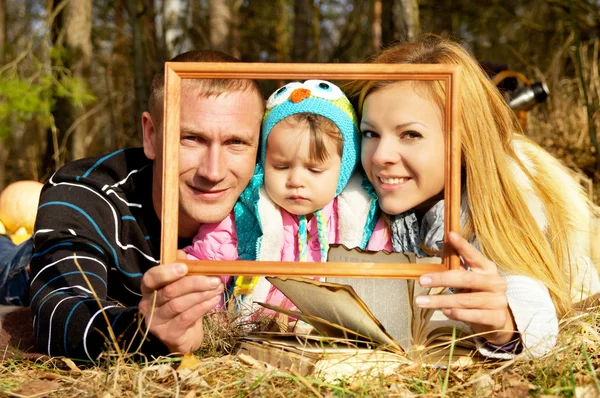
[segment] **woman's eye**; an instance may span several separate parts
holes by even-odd
[[[372,131],[366,130],[361,132],[363,138],[377,138],[378,136],[378,134]]]
[[[422,134],[419,133],[415,131],[407,131],[403,133],[402,134],[402,138],[410,140],[414,140],[419,139],[423,137]]]

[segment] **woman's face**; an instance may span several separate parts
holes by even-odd
[[[441,192],[444,187],[444,146],[443,121],[439,104],[425,96],[425,90],[417,88],[413,82],[399,82],[377,90],[367,96],[364,103],[360,128],[363,135],[361,161],[368,178],[378,194],[382,210],[392,216],[416,207]]]

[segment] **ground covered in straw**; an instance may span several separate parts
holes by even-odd
[[[534,360],[518,359],[504,362],[482,363],[463,368],[435,369],[415,365],[402,367],[400,371],[389,377],[363,377],[353,380],[339,380],[333,383],[276,369],[258,361],[233,354],[236,340],[235,333],[221,326],[207,327],[207,344],[203,351],[185,357],[161,358],[150,361],[133,361],[128,358],[107,353],[98,367],[61,358],[33,361],[15,357],[0,364],[0,395],[14,397],[46,396],[51,397],[185,397],[208,396],[239,397],[254,396],[277,397],[385,396],[514,397],[526,396],[549,397],[600,397],[600,306],[595,304],[578,310],[561,321],[561,335],[556,349],[545,357]]]

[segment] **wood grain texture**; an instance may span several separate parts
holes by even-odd
[[[166,64],[165,69],[165,80],[163,125],[162,140],[162,170],[163,176],[162,193],[161,216],[161,264],[165,264],[175,262],[176,256],[178,235],[179,183],[179,159],[181,84],[181,78]]]
[[[165,67],[165,81],[163,143],[163,174],[161,252],[161,264],[176,262],[178,214],[178,168],[173,166],[179,164],[179,133],[181,90],[181,79],[207,79],[211,78],[232,79],[283,80],[306,79],[346,80],[420,80],[425,81],[442,80],[446,87],[446,103],[444,129],[446,134],[445,151],[445,237],[451,231],[460,232],[460,168],[461,164],[459,95],[459,65],[351,64],[301,64],[279,63],[180,63],[166,62]],[[356,263],[298,263],[247,261],[179,261],[188,264],[190,273],[200,275],[248,275],[354,277],[397,278],[416,278],[425,273],[460,268],[460,259],[446,241],[443,264]]]

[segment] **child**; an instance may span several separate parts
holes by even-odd
[[[327,81],[310,80],[303,83],[294,82],[281,87],[269,98],[262,126],[258,164],[253,179],[241,196],[232,214],[221,223],[202,225],[191,246],[184,250],[190,259],[233,260],[238,259],[272,261],[326,261],[330,243],[341,243],[349,247],[367,247],[376,219],[376,198],[365,179],[353,174],[359,159],[360,138],[355,114],[349,101],[337,86]],[[265,302],[293,309],[292,304],[263,278],[253,277],[238,277],[234,285],[228,277],[224,277],[224,282],[248,314],[254,311],[253,301]],[[382,239],[369,243],[370,248],[379,249]]]
[[[510,357],[520,345],[530,356],[541,356],[555,345],[559,318],[570,309],[573,301],[579,301],[600,291],[598,273],[589,259],[589,204],[581,189],[558,161],[521,134],[519,124],[499,93],[471,56],[457,44],[440,38],[431,37],[423,41],[401,44],[387,49],[374,59],[375,63],[451,64],[461,65],[461,88],[459,96],[462,158],[461,236],[452,233],[449,239],[472,272],[457,270],[421,276],[420,283],[426,287],[445,287],[459,289],[455,294],[418,297],[415,304],[428,308],[441,308],[449,318],[469,323],[475,332],[482,333],[487,341],[480,350],[484,355]],[[443,82],[405,81],[357,81],[348,86],[349,97],[356,100],[361,117],[362,147],[362,165],[378,196],[381,208],[388,218],[394,251],[413,251],[422,256],[441,252],[443,245],[444,132],[443,127],[444,87]]]

